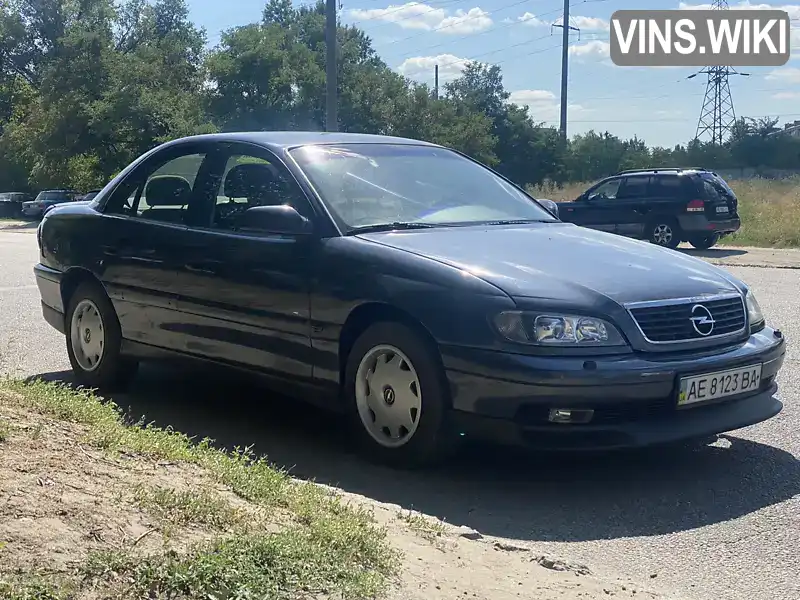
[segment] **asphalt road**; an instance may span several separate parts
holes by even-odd
[[[631,577],[687,600],[800,600],[800,562],[796,559],[800,538],[800,383],[798,344],[800,337],[800,309],[795,292],[800,288],[800,271],[788,257],[773,252],[772,267],[731,266],[729,249],[704,253],[752,285],[770,321],[780,327],[789,339],[789,353],[779,381],[785,411],[769,422],[733,433],[711,446],[675,454],[647,452],[577,459],[477,447],[469,449],[454,463],[433,473],[394,472],[367,464],[350,454],[338,420],[283,399],[255,384],[229,372],[192,369],[166,372],[153,365],[143,370],[130,393],[113,399],[133,414],[199,436],[208,436],[228,447],[248,445],[296,474],[378,500],[440,517],[451,524],[471,526],[485,535],[507,537],[552,553],[581,560],[602,574]],[[62,338],[42,321],[31,267],[38,257],[32,228],[6,228],[0,231],[0,370],[22,376],[39,375],[54,379],[68,378],[68,364]],[[747,264],[761,264],[755,251]]]

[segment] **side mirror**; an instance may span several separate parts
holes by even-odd
[[[293,207],[286,205],[270,205],[268,206],[259,206],[248,209],[240,214],[236,220],[236,231],[248,232],[269,233],[299,235],[310,234],[312,230],[312,222],[303,216]]]
[[[537,201],[553,215],[557,218],[559,218],[559,210],[558,205],[555,201],[548,199],[537,199]]]

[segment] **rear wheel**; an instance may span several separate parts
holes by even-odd
[[[450,427],[450,404],[440,359],[419,334],[403,324],[392,322],[379,322],[369,327],[355,342],[347,360],[344,391],[350,419],[361,451],[371,459],[398,467],[416,467],[436,463],[450,454],[455,444],[455,437]]]
[[[714,233],[702,236],[693,237],[688,240],[693,247],[697,249],[705,250],[711,248],[718,242],[720,238],[719,234]]]
[[[136,372],[138,364],[135,360],[120,355],[122,337],[118,318],[111,302],[102,287],[98,283],[87,282],[79,285],[69,300],[66,318],[66,338],[68,354],[75,378],[77,383],[85,387],[111,390],[123,387],[128,384]]]
[[[650,242],[657,245],[673,249],[677,248],[681,241],[679,229],[677,224],[674,220],[666,218],[653,220],[648,226],[648,233]]]

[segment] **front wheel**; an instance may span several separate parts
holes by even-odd
[[[66,317],[66,340],[69,359],[77,383],[85,387],[103,389],[114,389],[125,386],[135,374],[138,364],[133,360],[120,355],[122,337],[118,318],[111,302],[102,287],[98,283],[88,282],[79,285],[70,299]]]
[[[649,239],[651,243],[664,247],[672,249],[677,248],[681,241],[677,223],[668,219],[653,221],[648,227]]]
[[[712,247],[718,242],[720,238],[719,234],[710,234],[703,236],[693,237],[688,240],[693,247],[697,249],[704,250],[710,249]]]
[[[361,449],[367,457],[398,467],[417,467],[438,462],[450,454],[455,444],[455,437],[449,427],[450,404],[440,358],[416,332],[402,324],[391,322],[379,322],[369,327],[356,341],[348,357],[345,376],[344,394],[355,435]]]

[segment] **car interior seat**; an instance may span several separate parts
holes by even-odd
[[[192,190],[188,180],[180,176],[168,175],[152,177],[146,186],[144,200],[148,208],[141,212],[142,218],[175,223],[183,223],[185,209],[191,196]]]

